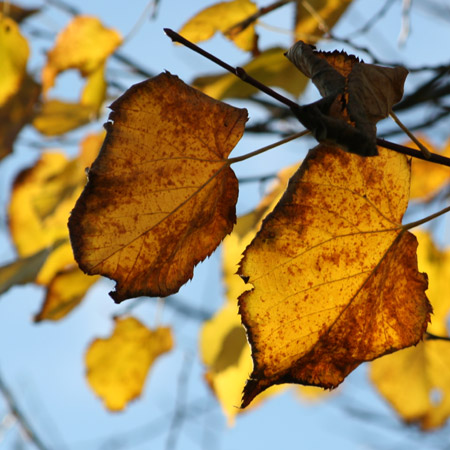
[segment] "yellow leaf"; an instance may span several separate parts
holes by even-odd
[[[279,87],[296,96],[299,96],[306,86],[308,79],[304,75],[300,74],[284,55],[285,51],[281,48],[272,48],[263,52],[248,63],[243,66],[248,74],[266,85]],[[196,78],[192,85],[206,94],[217,99],[232,98],[247,98],[257,93],[257,89],[239,79],[234,74],[208,75]]]
[[[244,411],[238,407],[241,402],[242,391],[249,373],[251,372],[252,366],[250,351],[245,332],[239,317],[236,304],[228,302],[213,318],[205,323],[202,329],[200,339],[200,350],[202,359],[207,368],[205,378],[219,401],[230,425],[234,422],[235,416]],[[280,390],[278,386],[263,393],[255,404]]]
[[[30,76],[25,75],[18,91],[7,100],[4,104],[0,106],[0,160],[13,151],[13,146],[17,136],[23,127],[25,125],[31,121],[34,114],[34,108],[40,93],[40,87]]]
[[[244,391],[243,407],[270,385],[290,382],[331,388],[340,384],[347,375],[361,363],[416,343],[420,340],[429,320],[430,306],[424,292],[427,287],[426,277],[418,272],[415,252],[417,244],[414,236],[402,228],[401,220],[408,203],[410,168],[405,156],[381,149],[377,158],[364,158],[329,147],[319,145],[309,153],[298,172],[291,178],[287,191],[273,211],[265,220],[253,243],[246,249],[239,273],[255,287],[239,298],[240,311],[252,348],[254,368]]]
[[[58,100],[50,100],[44,102],[40,110],[35,117],[33,121],[33,126],[41,133],[46,136],[56,136],[61,135],[80,127],[88,123],[94,119],[96,114],[96,108],[91,104],[70,103]]]
[[[332,28],[346,10],[348,6],[352,3],[352,0],[309,0],[307,1],[297,0],[296,5],[296,13],[294,33],[297,39],[301,39],[308,43],[313,44],[317,42],[323,35],[326,32]]]
[[[216,32],[223,32],[226,36],[226,31],[236,24],[253,14],[258,10],[256,4],[249,0],[234,0],[226,2],[219,2],[201,11],[187,22],[178,33],[192,42],[198,42],[210,39]],[[240,33],[234,36],[229,36],[237,46],[243,50],[248,51],[253,50],[256,44],[256,36],[253,24]]]
[[[29,55],[29,48],[27,40],[23,37],[17,24],[14,20],[6,16],[0,12],[0,106],[1,106],[13,95],[19,90],[22,81],[26,74],[26,67]]]
[[[430,162],[414,158],[413,157],[412,166],[412,175],[410,197],[412,199],[422,201],[427,201],[441,189],[450,183],[450,170],[448,167],[437,164],[431,164]],[[419,140],[431,151],[442,154],[443,156],[450,157],[450,140],[448,140],[442,151],[436,150],[435,146],[420,135]],[[415,146],[415,144],[409,142],[404,145],[411,146]]]
[[[55,275],[69,265],[75,264],[68,238],[67,220],[70,212],[85,183],[86,178],[85,169],[89,159],[93,159],[97,150],[91,141],[88,145],[82,144],[82,157],[70,160],[62,153],[44,153],[34,166],[21,172],[14,182],[9,209],[9,222],[11,235],[20,257],[28,257],[43,249],[52,247],[58,240],[62,239],[66,241],[52,252],[38,275],[36,282],[47,285]]]
[[[173,346],[173,342],[170,328],[158,328],[153,331],[148,329],[135,318],[128,318],[124,319],[116,319],[115,329],[112,335],[106,339],[96,339],[90,346],[86,354],[87,379],[94,392],[103,400],[106,407],[112,411],[123,410],[130,401],[140,396],[150,367],[159,356],[171,350]]]
[[[385,356],[371,363],[370,373],[372,381],[380,392],[389,402],[403,419],[407,422],[418,422],[423,429],[428,430],[443,426],[450,416],[450,361],[450,343],[444,341],[426,340],[415,347],[402,350],[394,354]]]
[[[133,86],[121,97],[113,103],[106,138],[100,154],[90,170],[88,183],[69,219],[70,234],[76,260],[85,273],[105,275],[117,281],[116,290],[110,294],[116,302],[141,295],[166,296],[177,291],[192,276],[194,265],[208,256],[231,230],[235,221],[235,206],[238,190],[237,180],[226,158],[242,135],[248,111],[235,108],[212,99],[185,84],[175,76],[164,73],[156,77]]]
[[[448,369],[450,365],[450,342],[427,339],[416,346],[379,359],[371,363],[371,378],[380,392],[406,422],[418,422],[424,430],[443,426],[450,415],[450,373]],[[448,281],[450,277],[450,248],[443,252],[436,248],[429,234],[424,232],[416,232],[419,241],[418,254],[419,268],[426,271],[429,279],[430,287],[427,293],[433,307],[434,312],[431,323],[426,330],[436,336],[447,336],[447,325],[450,306],[450,294],[448,288]]]
[[[88,76],[86,84],[83,89],[80,101],[82,105],[90,106],[98,115],[104,102],[106,97],[107,87],[105,76],[105,63],[97,69]]]
[[[59,73],[68,69],[78,69],[83,77],[90,75],[99,69],[110,55],[114,52],[121,43],[122,39],[119,33],[112,29],[105,28],[97,17],[86,16],[76,16],[68,25],[57,37],[54,48],[50,50],[47,56],[47,61],[42,73],[43,90],[44,94],[54,85],[55,78]]]
[[[76,266],[72,266],[65,270],[56,274],[49,283],[45,299],[40,311],[34,317],[35,322],[40,322],[44,320],[48,320],[57,321],[67,316],[72,310],[78,306],[83,299],[86,293],[93,284],[98,281],[99,277],[91,277],[86,275]]]

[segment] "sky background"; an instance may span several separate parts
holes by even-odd
[[[149,326],[154,326],[157,315],[160,325],[171,325],[175,332],[175,350],[157,361],[150,374],[142,397],[128,406],[124,413],[109,414],[88,387],[84,377],[84,353],[92,338],[109,336],[112,329],[112,316],[127,308],[127,304],[116,306],[108,295],[114,282],[103,280],[96,284],[78,309],[65,319],[56,323],[33,324],[31,320],[43,300],[43,290],[32,285],[13,288],[0,298],[0,372],[29,420],[49,448],[58,450],[107,449],[163,449],[175,445],[179,449],[218,449],[223,450],[280,448],[319,449],[444,449],[450,447],[450,426],[426,436],[413,427],[406,428],[367,381],[367,367],[363,365],[349,376],[337,393],[325,402],[309,404],[291,389],[271,398],[259,407],[238,417],[233,428],[228,428],[220,408],[203,381],[203,369],[198,357],[198,321],[187,318],[170,307],[159,313],[155,302],[145,301],[132,312]],[[154,74],[167,70],[188,82],[196,75],[219,71],[213,64],[185,48],[174,46],[162,31],[163,27],[178,29],[199,10],[214,2],[161,0],[156,20],[145,20],[120,50]],[[379,25],[357,42],[361,45],[369,46],[381,60],[414,67],[447,62],[450,16],[431,15],[423,5],[427,2],[418,0],[414,4],[411,14],[411,32],[403,46],[397,45],[402,26],[401,1],[396,1]],[[211,314],[221,306],[223,290],[220,275],[220,251],[196,268],[193,280],[180,290],[179,299]],[[73,3],[82,13],[99,16],[105,25],[118,29],[125,37],[133,29],[148,5],[147,1],[114,2],[102,0],[80,0]],[[274,172],[303,158],[314,141],[307,140],[295,142],[234,167],[238,177],[261,175]],[[28,130],[21,135],[14,152],[0,167],[0,203],[4,212],[14,176],[39,157],[40,152],[28,143],[41,138],[35,131]],[[344,36],[359,27],[380,8],[384,1],[362,0],[354,2],[333,33]],[[24,444],[18,425],[8,425],[7,407],[0,397],[0,449],[33,449],[33,444]],[[201,46],[233,65],[244,63],[247,57],[219,35]],[[68,14],[48,5],[38,19],[30,22],[52,33],[58,32],[71,19]],[[245,213],[255,206],[267,186],[256,183],[243,185],[240,191],[238,213]],[[60,77],[53,95],[76,100],[81,82],[77,74],[68,73]],[[244,137],[231,156],[247,153],[275,141],[273,136]],[[0,263],[7,263],[15,258],[3,212],[0,233]],[[50,41],[33,42],[29,70],[36,75],[40,72]],[[292,43],[289,35],[261,28],[261,49],[277,44],[286,47]],[[289,30],[292,21],[291,6],[263,18],[264,23]],[[448,121],[433,129],[432,141],[439,144],[448,138]],[[443,219],[436,238],[443,244],[448,243],[449,219]],[[370,62],[370,58],[337,42],[322,42],[321,49],[345,48]],[[319,97],[315,88],[309,87],[300,103],[312,101]],[[121,83],[128,86],[142,79],[123,74]],[[176,409],[180,402],[185,415],[178,423],[173,421]],[[427,110],[403,117],[407,123],[427,114]],[[88,130],[98,131],[100,125],[96,124],[73,134],[76,139]],[[63,148],[74,155],[78,148],[69,141]],[[261,111],[251,107],[250,119],[261,117]],[[407,79],[405,92],[414,90],[414,82]],[[43,3],[23,1],[22,6],[42,6]],[[112,61],[111,69],[123,71],[123,66]],[[379,129],[391,129],[393,125],[386,120]],[[23,26],[27,38],[33,27]],[[401,135],[392,139],[400,143],[405,140]],[[47,148],[55,148],[54,141],[49,140]],[[246,102],[228,102],[243,107]]]

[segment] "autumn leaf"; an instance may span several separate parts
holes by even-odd
[[[122,411],[130,401],[140,396],[149,370],[159,356],[171,350],[173,346],[172,334],[170,328],[158,328],[151,331],[136,319],[131,317],[123,319],[116,319],[114,333],[108,338],[94,340],[87,351],[86,356],[87,379],[92,389],[103,401],[106,407],[112,411]]]
[[[450,168],[446,166],[435,164],[431,164],[427,161],[419,159],[414,159],[412,162],[412,175],[410,197],[412,200],[423,201],[427,201],[441,189],[450,184]],[[433,149],[433,151],[447,157],[450,157],[450,141],[449,139],[442,150],[437,150],[433,144],[423,137],[420,137],[420,141],[429,149]],[[415,146],[415,144],[408,142],[405,146]]]
[[[383,396],[406,422],[418,423],[423,429],[428,430],[443,426],[450,416],[450,374],[448,370],[450,363],[450,347],[449,342],[427,339],[414,347],[406,349],[372,362],[370,368],[370,375],[373,382]],[[448,281],[450,277],[450,248],[444,251],[437,249],[430,235],[424,232],[418,232],[417,237],[419,241],[418,254],[419,269],[427,271],[430,287],[427,294],[433,306],[433,319],[426,331],[438,336],[448,336],[447,329],[448,317],[450,309],[450,294],[448,290]]]
[[[78,69],[83,77],[86,77],[93,73],[101,67],[109,56],[114,52],[121,43],[122,39],[119,33],[115,30],[104,27],[98,18],[87,16],[76,16],[58,36],[53,49],[48,52],[47,58],[47,62],[42,72],[42,81],[44,95],[54,84],[55,78],[59,73],[68,69]]]
[[[121,97],[113,103],[105,141],[99,156],[89,171],[89,181],[69,220],[70,234],[76,260],[84,272],[91,274],[102,274],[117,281],[116,290],[110,294],[116,302],[141,295],[166,296],[175,292],[192,276],[194,266],[208,256],[231,230],[235,221],[235,206],[238,190],[237,180],[226,158],[243,133],[247,112],[214,100],[186,85],[176,77],[167,72],[133,86]]]
[[[30,122],[34,115],[34,106],[38,99],[40,92],[40,86],[29,76],[25,74],[19,89],[14,95],[10,96],[6,102],[0,108],[0,160],[13,151],[13,146],[18,135],[24,126]]]
[[[277,86],[297,97],[302,93],[307,83],[308,79],[303,76],[299,76],[298,71],[284,56],[284,50],[277,47],[266,50],[243,66],[246,72],[251,76],[268,86]],[[198,77],[193,81],[193,86],[199,89],[206,94],[219,100],[227,98],[247,98],[257,93],[257,89],[249,84],[243,82],[233,74],[209,75]]]
[[[410,168],[405,156],[381,149],[379,157],[372,159],[362,158],[331,147],[320,145],[311,151],[299,170],[292,178],[286,192],[272,213],[266,218],[260,231],[245,252],[239,274],[255,287],[239,298],[240,311],[252,348],[254,368],[244,391],[243,406],[248,405],[255,396],[271,385],[289,382],[333,388],[340,384],[347,375],[361,363],[414,344],[420,340],[429,320],[431,309],[424,292],[427,287],[426,277],[418,272],[415,252],[417,244],[415,237],[402,227],[401,220],[408,203]]]
[[[253,25],[248,27],[243,31],[231,37],[225,33],[234,25],[240,22],[256,12],[258,8],[255,3],[249,0],[233,0],[226,2],[219,2],[201,11],[193,17],[183,26],[179,32],[183,37],[195,43],[210,39],[216,32],[221,32],[228,37],[240,48],[245,51],[252,51],[256,45],[257,39]]]
[[[308,0],[307,2],[300,0],[296,0],[295,27],[294,29],[297,39],[301,39],[310,44],[314,44],[327,32],[334,26],[352,2],[352,0]]]
[[[403,87],[408,71],[402,67],[389,68],[364,63],[354,56],[341,52],[326,52],[316,51],[314,47],[299,40],[286,54],[287,58],[306,76],[310,78],[319,90],[323,98],[315,103],[298,108],[294,112],[304,126],[310,129],[319,142],[336,145],[350,152],[365,156],[377,156],[376,139],[376,123],[389,115],[393,105],[403,97]]]
[[[18,24],[12,19],[0,12],[0,106],[1,106],[13,95],[17,93],[26,74],[26,67],[29,55],[29,48],[27,40],[21,33]]]

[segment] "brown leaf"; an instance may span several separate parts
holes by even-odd
[[[312,131],[318,141],[338,145],[348,151],[363,156],[377,156],[376,141],[376,123],[389,115],[393,105],[401,99],[403,94],[403,86],[408,72],[404,67],[389,68],[364,63],[354,56],[335,51],[331,53],[316,51],[314,47],[299,40],[286,54],[289,60],[305,75],[310,78],[319,90],[323,98],[315,103],[302,107],[294,111],[301,122]]]
[[[69,220],[69,228],[75,256],[82,270],[89,274],[102,274],[117,281],[116,291],[110,294],[116,302],[140,295],[166,296],[175,292],[193,275],[193,268],[214,250],[226,234],[230,233],[235,221],[235,206],[238,190],[237,180],[226,158],[243,133],[247,112],[214,100],[186,85],[176,77],[167,72],[131,87],[125,94],[113,103],[105,141],[100,154],[89,172],[89,181]]]
[[[408,203],[410,167],[405,156],[381,149],[379,157],[368,159],[320,145],[311,151],[299,170],[290,181],[287,191],[273,211],[265,220],[260,231],[245,252],[239,273],[255,287],[240,296],[240,313],[251,343],[254,368],[244,391],[243,406],[247,405],[260,392],[272,385],[289,382],[333,388],[361,363],[416,343],[420,340],[429,320],[431,309],[424,292],[427,287],[426,277],[417,271],[416,238],[402,227],[401,220]]]

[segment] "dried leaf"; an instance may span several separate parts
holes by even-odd
[[[335,25],[353,0],[309,0],[305,2],[304,0],[296,0],[295,34],[297,39],[301,39],[310,44],[314,44],[329,30]]]
[[[40,93],[40,87],[30,76],[26,75],[23,80],[19,90],[6,101],[0,108],[0,160],[13,151],[13,146],[17,136],[23,127],[32,120],[34,113],[34,108]]]
[[[49,283],[45,299],[40,311],[34,317],[34,322],[40,322],[44,320],[48,320],[57,321],[65,317],[79,305],[92,285],[98,281],[99,277],[91,277],[86,275],[76,266],[72,266],[56,274]]]
[[[179,32],[185,38],[195,43],[210,39],[216,32],[220,32],[231,39],[240,48],[245,51],[252,51],[256,44],[257,38],[253,24],[240,33],[229,37],[226,33],[232,26],[244,20],[258,10],[256,4],[249,0],[234,0],[226,2],[219,2],[201,11],[188,21]]]
[[[68,69],[78,69],[83,77],[85,77],[93,73],[101,67],[109,56],[114,52],[121,43],[122,39],[119,33],[112,29],[105,28],[97,17],[86,16],[76,16],[68,25],[57,37],[54,48],[50,50],[47,56],[47,63],[43,69],[42,76],[43,89],[44,95],[54,84],[55,78],[59,73]]]
[[[297,97],[302,93],[307,83],[308,79],[303,76],[299,76],[298,71],[284,56],[284,50],[280,48],[272,48],[263,52],[246,64],[243,67],[248,74],[266,85],[279,87],[292,94]],[[208,75],[196,78],[192,85],[206,94],[219,100],[227,98],[248,98],[258,92],[257,89],[239,79],[233,74]]]
[[[260,231],[245,252],[239,273],[255,287],[240,297],[240,313],[251,343],[254,368],[244,391],[243,406],[247,406],[255,396],[271,385],[289,382],[332,388],[340,384],[347,375],[361,363],[416,343],[420,340],[428,322],[431,309],[424,292],[427,287],[426,277],[417,270],[415,237],[403,229],[401,220],[408,203],[410,168],[405,156],[380,149],[380,156],[373,159],[364,158],[321,145],[311,151],[299,170],[292,178],[285,194],[273,212],[266,218]]]
[[[238,185],[237,180],[226,158],[243,133],[247,112],[214,100],[186,85],[175,76],[165,73],[132,87],[121,97],[113,103],[105,141],[100,154],[89,172],[89,181],[69,220],[70,235],[76,259],[84,272],[91,274],[102,274],[117,281],[116,290],[111,295],[116,302],[139,295],[166,296],[175,292],[192,276],[194,266],[212,252],[234,225]]]
[[[403,87],[408,71],[402,67],[391,68],[365,64],[357,58],[344,52],[317,52],[314,47],[299,41],[286,53],[287,58],[305,75],[310,78],[319,90],[323,98],[315,103],[301,107],[294,111],[301,122],[312,131],[318,141],[337,145],[348,151],[364,156],[377,156],[376,141],[376,123],[389,115],[393,105],[403,97]]]
[[[98,396],[102,398],[106,407],[113,412],[123,410],[128,403],[138,397],[141,393],[150,368],[159,356],[171,350],[173,346],[172,334],[170,328],[158,328],[153,331],[148,329],[134,317],[124,319],[116,319],[115,329],[112,335],[106,339],[96,339],[90,346],[86,354],[87,379],[91,387]]]
[[[18,24],[12,19],[0,12],[0,106],[1,106],[12,96],[17,93],[26,74],[26,67],[29,55],[29,48],[27,40],[20,32]]]

